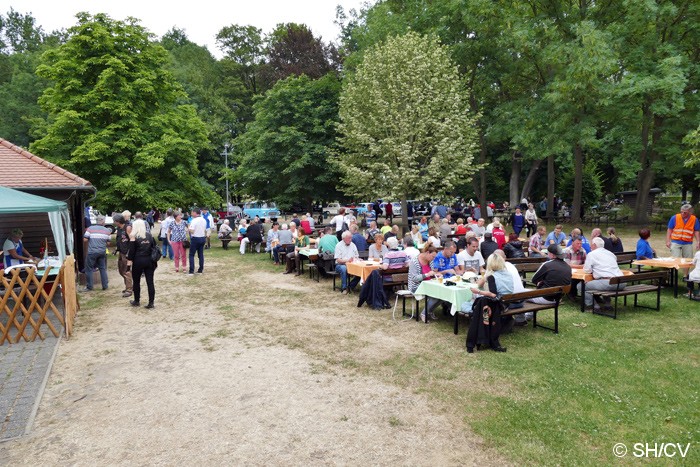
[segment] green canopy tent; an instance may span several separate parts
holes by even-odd
[[[58,255],[61,262],[63,262],[66,256],[66,247],[69,254],[72,254],[74,249],[70,218],[68,207],[66,203],[26,193],[9,188],[0,186],[0,214],[29,213],[41,213],[46,212],[48,215]]]

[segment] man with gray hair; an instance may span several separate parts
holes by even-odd
[[[275,265],[280,265],[279,256],[279,252],[284,250],[288,252],[289,246],[293,244],[293,237],[292,233],[289,229],[288,224],[284,223],[278,233],[279,244],[273,248],[273,257]]]
[[[129,246],[131,230],[131,223],[127,220],[123,214],[118,213],[113,215],[113,221],[117,227],[116,232],[116,246],[114,251],[114,255],[118,255],[118,269],[119,273],[123,278],[125,284],[125,288],[122,292],[122,297],[128,297],[132,295],[133,289],[133,281],[130,267],[128,264],[127,254],[129,250]]]
[[[336,245],[334,255],[336,265],[335,269],[341,278],[341,294],[347,294],[349,290],[353,290],[355,286],[359,283],[360,278],[355,276],[348,284],[347,271],[347,264],[359,259],[359,253],[356,246],[352,241],[352,233],[348,230],[342,233],[341,241]]]
[[[104,291],[108,288],[108,278],[106,266],[106,256],[107,248],[110,244],[111,236],[111,231],[104,226],[105,222],[105,218],[102,214],[96,217],[96,224],[87,228],[84,234],[84,244],[87,249],[85,268],[86,282],[86,288],[80,291],[91,291],[93,288],[93,275],[96,268],[100,271],[101,284]]]
[[[173,209],[169,208],[166,212],[166,218],[162,221],[160,230],[159,239],[162,243],[161,250],[161,254],[163,259],[167,257],[172,260],[174,255],[172,247],[169,243],[167,236],[168,231],[171,224],[174,220],[173,215]]]
[[[604,242],[602,238],[598,237],[591,242],[591,252],[586,257],[583,268],[585,272],[593,275],[593,280],[586,283],[585,297],[584,298],[586,307],[593,307],[593,311],[599,311],[602,303],[605,309],[610,309],[610,298],[597,300],[597,302],[594,306],[592,292],[597,291],[616,290],[618,285],[611,285],[609,281],[611,277],[618,277],[624,275],[619,268],[616,255],[604,248]],[[618,288],[623,288],[627,284],[621,283]],[[581,286],[579,283],[579,294],[581,291]]]
[[[672,257],[693,258],[694,255],[693,242],[697,242],[696,250],[700,250],[700,221],[691,212],[693,207],[689,204],[684,204],[681,208],[679,213],[670,218],[667,226],[666,245],[671,251]]]

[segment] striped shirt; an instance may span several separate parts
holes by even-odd
[[[406,266],[409,259],[404,251],[398,250],[389,250],[386,254],[383,259],[382,264],[387,265],[389,269],[397,269],[402,268]]]
[[[93,225],[88,227],[84,234],[84,238],[88,239],[88,255],[99,254],[105,254],[106,252],[107,246],[111,238],[111,231],[102,225]]]

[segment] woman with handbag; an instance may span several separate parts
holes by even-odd
[[[174,220],[168,225],[167,239],[173,250],[175,271],[180,272],[179,265],[181,263],[183,273],[187,268],[187,259],[185,242],[187,242],[187,224],[182,218],[182,213],[178,210],[174,215]]]
[[[156,243],[151,235],[146,229],[146,223],[141,219],[136,219],[132,225],[132,230],[130,236],[129,249],[127,257],[132,268],[133,286],[133,291],[134,299],[130,302],[132,306],[140,306],[140,284],[141,274],[145,275],[148,291],[148,296],[149,300],[146,308],[150,309],[154,307],[155,288],[154,285],[154,272],[157,264],[154,260],[154,251],[159,254],[160,252]]]

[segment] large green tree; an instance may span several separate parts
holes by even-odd
[[[243,194],[265,200],[273,200],[284,206],[301,203],[310,208],[312,200],[337,200],[336,182],[339,174],[330,161],[336,141],[336,125],[338,121],[338,101],[340,90],[340,82],[332,73],[314,81],[305,75],[280,80],[254,105],[255,117],[244,134],[235,141],[238,167],[235,171],[236,188]]]
[[[192,106],[187,104],[187,96],[165,66],[169,57],[165,49],[152,41],[151,35],[132,18],[118,22],[103,14],[93,15],[78,13],[78,24],[69,30],[69,39],[59,47],[46,52],[36,73],[53,83],[42,95],[40,102],[49,115],[48,125],[42,138],[31,144],[30,150],[90,180],[98,189],[98,203],[105,208],[186,206],[192,203],[211,203],[219,198],[199,178],[197,155],[207,143],[205,126]]]
[[[468,94],[465,90],[457,68],[450,58],[448,50],[434,37],[408,33],[401,36],[390,37],[386,42],[373,47],[366,52],[354,75],[349,78],[341,96],[340,118],[340,140],[345,149],[338,162],[343,172],[342,183],[347,193],[369,198],[380,197],[401,200],[403,212],[407,212],[406,200],[417,197],[421,199],[451,194],[459,184],[470,180],[476,168],[473,163],[473,153],[477,150],[474,117],[468,110]]]

